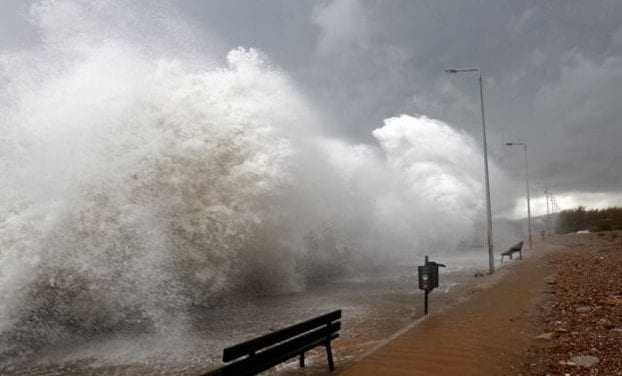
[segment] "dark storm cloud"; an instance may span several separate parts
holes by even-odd
[[[520,176],[521,158],[517,150],[508,150],[502,145],[505,140],[527,141],[530,145],[534,180],[555,186],[558,190],[617,191],[622,180],[622,148],[617,144],[622,140],[621,107],[622,88],[622,2],[614,0],[582,1],[520,1],[514,0],[458,1],[384,1],[339,0],[335,1],[243,1],[180,3],[180,7],[191,9],[196,21],[219,35],[233,47],[238,45],[257,46],[294,77],[316,103],[334,119],[332,132],[338,135],[363,140],[387,117],[403,112],[421,113],[447,121],[479,138],[479,110],[475,77],[444,75],[444,67],[480,66],[486,75],[488,119],[492,154],[504,167]]]

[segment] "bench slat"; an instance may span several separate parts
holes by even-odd
[[[258,351],[262,349],[276,344],[321,326],[326,325],[341,318],[341,309],[333,312],[317,317],[271,333],[224,349],[223,354],[223,361],[228,362]]]
[[[340,322],[335,322],[327,326],[282,343],[258,353],[254,356],[245,358],[208,373],[204,376],[236,376],[253,375],[271,368],[289,359],[296,357],[301,354],[318,346],[325,345],[329,342],[339,337],[338,331],[340,330],[341,326]]]

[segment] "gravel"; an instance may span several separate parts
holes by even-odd
[[[556,281],[548,284],[549,293],[542,304],[537,319],[540,333],[557,333],[548,340],[535,340],[529,348],[523,366],[516,374],[527,375],[622,375],[622,270],[622,241],[618,233],[604,233],[604,235],[590,234],[579,237],[572,235],[556,237],[552,241],[567,247],[567,251],[556,253],[549,262],[556,274],[547,281]]]

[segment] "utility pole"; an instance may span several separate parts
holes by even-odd
[[[493,234],[492,223],[492,213],[490,191],[490,184],[487,149],[486,127],[484,101],[484,94],[483,79],[481,71],[479,68],[465,68],[461,69],[445,69],[445,72],[453,74],[467,72],[477,72],[479,76],[478,80],[480,91],[480,103],[482,126],[482,134],[483,154],[485,178],[486,212],[487,210],[487,240],[489,259],[489,274],[493,274],[495,269],[494,264]]]
[[[552,194],[551,195],[551,222],[552,232],[555,232],[555,226],[554,215],[559,211],[559,207],[557,202],[557,198]]]
[[[545,187],[544,194],[545,194],[546,204],[546,229],[548,234],[550,235],[551,218],[550,211],[549,198],[550,200],[548,187]]]
[[[485,181],[487,216],[487,238],[489,257],[489,273],[494,274],[494,258],[492,224],[492,213],[490,191],[490,184],[489,171],[487,147],[486,128],[484,102],[483,78],[480,70],[479,79],[481,113],[482,125],[483,154],[484,156]]]

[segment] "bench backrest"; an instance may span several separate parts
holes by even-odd
[[[338,310],[279,330],[278,330],[263,336],[255,338],[245,342],[224,349],[223,354],[223,362],[229,362],[244,356],[251,355],[261,350],[272,346],[289,339],[299,336],[312,330],[324,326],[330,327],[329,333],[340,328],[340,324],[335,322],[341,319],[341,310]]]
[[[521,241],[510,247],[509,251],[519,251],[521,250],[523,245],[523,241]]]

